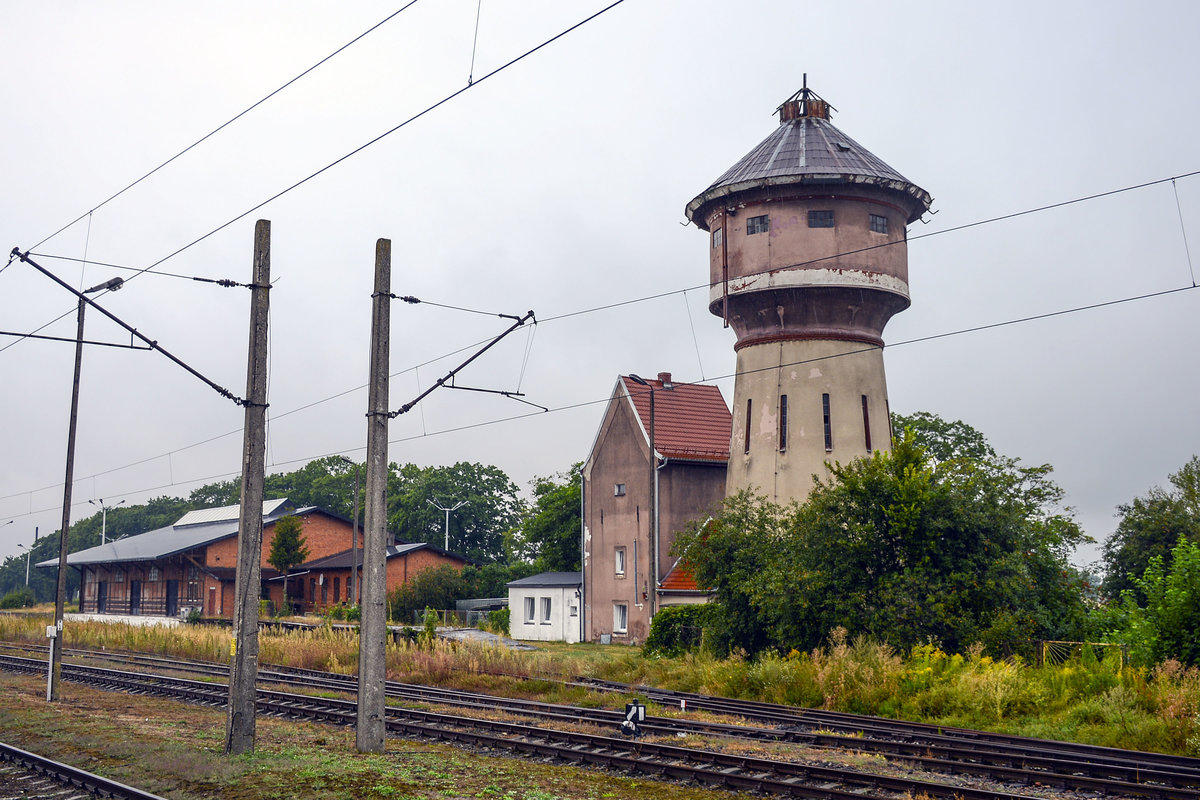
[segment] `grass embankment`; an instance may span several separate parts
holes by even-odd
[[[638,647],[550,644],[532,652],[514,652],[504,648],[437,642],[430,649],[408,644],[388,645],[387,670],[390,679],[579,704],[621,704],[625,697],[600,697],[537,678],[560,679],[583,675],[694,692],[901,718],[917,721],[1135,749],[1200,755],[1200,670],[1169,661],[1152,669],[1130,668],[1085,657],[1060,665],[1034,666],[1018,661],[995,661],[975,651],[962,655],[949,655],[929,645],[903,657],[885,645],[835,635],[827,645],[811,652],[746,659],[691,654],[676,658],[644,657]],[[74,623],[67,627],[67,646],[159,653],[219,662],[228,661],[229,631],[204,627],[139,628],[103,623]],[[319,628],[307,633],[260,634],[260,662],[353,673],[357,665],[357,639],[351,634]],[[44,641],[44,619],[0,618],[0,640]]]

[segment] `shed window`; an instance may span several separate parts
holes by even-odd
[[[627,633],[628,617],[628,607],[626,603],[615,603],[613,609],[614,613],[613,622],[613,632],[617,634],[623,634]]]
[[[813,228],[829,228],[834,227],[834,214],[833,210],[812,210],[808,212],[808,227]]]
[[[751,235],[768,232],[769,227],[769,219],[768,215],[761,215],[748,218],[746,230],[747,235]]]
[[[526,597],[524,600],[524,620],[525,624],[534,624],[535,620],[535,597]]]
[[[869,219],[870,231],[875,232],[887,234],[888,230],[888,221],[886,216],[870,214]]]
[[[722,246],[723,240],[723,228],[715,228],[712,233],[712,245],[713,249],[718,249]]]
[[[552,597],[540,597],[541,605],[541,615],[540,620],[541,624],[550,624],[551,620],[552,602]]]

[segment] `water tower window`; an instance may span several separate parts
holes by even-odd
[[[712,245],[713,249],[718,249],[721,247],[723,240],[723,228],[715,228],[712,233]]]
[[[769,227],[769,217],[766,215],[762,215],[748,218],[746,231],[747,235],[751,235],[768,232]]]
[[[887,234],[888,230],[888,221],[886,216],[871,214],[869,216],[870,231],[874,232]]]
[[[834,214],[833,210],[818,210],[814,211],[810,210],[808,213],[808,227],[813,228],[830,228],[834,227]]]
[[[752,399],[748,398],[746,406],[745,431],[744,446],[744,454],[748,455],[750,451],[751,421],[752,403]]]
[[[779,402],[779,425],[778,438],[779,440],[778,449],[784,452],[787,448],[788,422],[788,408],[787,395],[781,395]]]
[[[614,486],[614,496],[620,497],[621,496],[625,496],[626,492],[626,485],[623,483],[615,483]]]
[[[868,399],[867,395],[862,395],[861,399],[863,419],[866,451],[869,453],[872,452],[872,442],[871,438]]]
[[[832,452],[833,448],[831,422],[830,399],[830,395],[826,393],[822,395],[823,417],[825,448],[827,452]]]

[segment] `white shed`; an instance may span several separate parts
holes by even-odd
[[[580,616],[581,572],[546,572],[508,583],[510,618],[510,637],[517,640],[580,642]]]

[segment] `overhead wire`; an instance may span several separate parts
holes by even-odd
[[[1199,286],[1184,286],[1171,289],[1121,298],[1038,314],[893,342],[886,347],[894,348],[1005,327],[1033,322],[1071,314],[1166,296],[1194,290]],[[549,413],[558,413],[607,403],[612,397],[606,396],[536,411],[528,412],[431,431],[427,430],[422,418],[422,432],[389,440],[389,445],[396,444],[503,424]],[[869,345],[832,354],[714,376],[710,381],[727,379],[787,367],[851,356],[878,348]],[[145,488],[113,493],[125,495],[135,495],[177,486],[185,486],[240,474],[234,471]],[[366,446],[357,446],[319,455],[311,455],[276,463],[272,466],[285,466],[296,463],[304,463],[331,455],[345,454],[364,450]],[[0,497],[0,501],[59,487],[59,484],[27,492],[22,492]],[[55,506],[17,515],[17,518],[55,510]],[[675,379],[675,385],[687,384],[693,381]],[[160,455],[137,463],[145,463],[164,456]],[[95,474],[102,475],[115,470]]]
[[[1095,194],[977,221],[909,238],[909,241],[955,232],[1092,200],[1163,183],[1168,181],[1200,175],[1200,171],[1194,171],[1171,178],[1160,179]],[[894,342],[887,346],[893,348],[924,341],[929,341],[968,332],[973,332],[1051,317],[1069,313],[1171,294],[1196,286],[1193,282],[1192,287],[1185,287],[1075,308],[959,330],[901,342]],[[682,293],[686,304],[686,292],[709,287],[709,283],[696,286],[663,292],[623,301],[619,301],[543,318],[540,323],[551,322],[669,296]],[[273,416],[271,420],[277,420],[366,388],[365,383]],[[391,374],[390,377],[397,377],[409,371],[414,371],[420,388],[419,368],[453,356],[484,343],[484,339]],[[167,452],[168,456],[241,432],[240,428]],[[163,453],[122,467],[117,467],[94,474],[99,475],[108,474],[162,458]],[[0,501],[54,488],[62,484],[58,484],[39,489],[0,496]],[[423,304],[481,314],[489,313],[450,305],[422,301]],[[432,436],[439,432],[427,433],[423,411],[421,415],[423,432],[421,436]],[[734,373],[711,378],[717,380],[734,377]],[[701,363],[701,380],[709,380],[704,375],[703,365]],[[502,420],[524,418],[527,414]],[[530,412],[531,415],[545,412]],[[846,253],[861,252],[855,250]]]
[[[415,4],[419,0],[412,0],[400,8],[329,54],[212,130],[197,140],[84,213],[32,246],[30,250],[38,247],[54,238],[83,219],[125,193],[190,151],[199,145],[318,68],[391,20]]]

